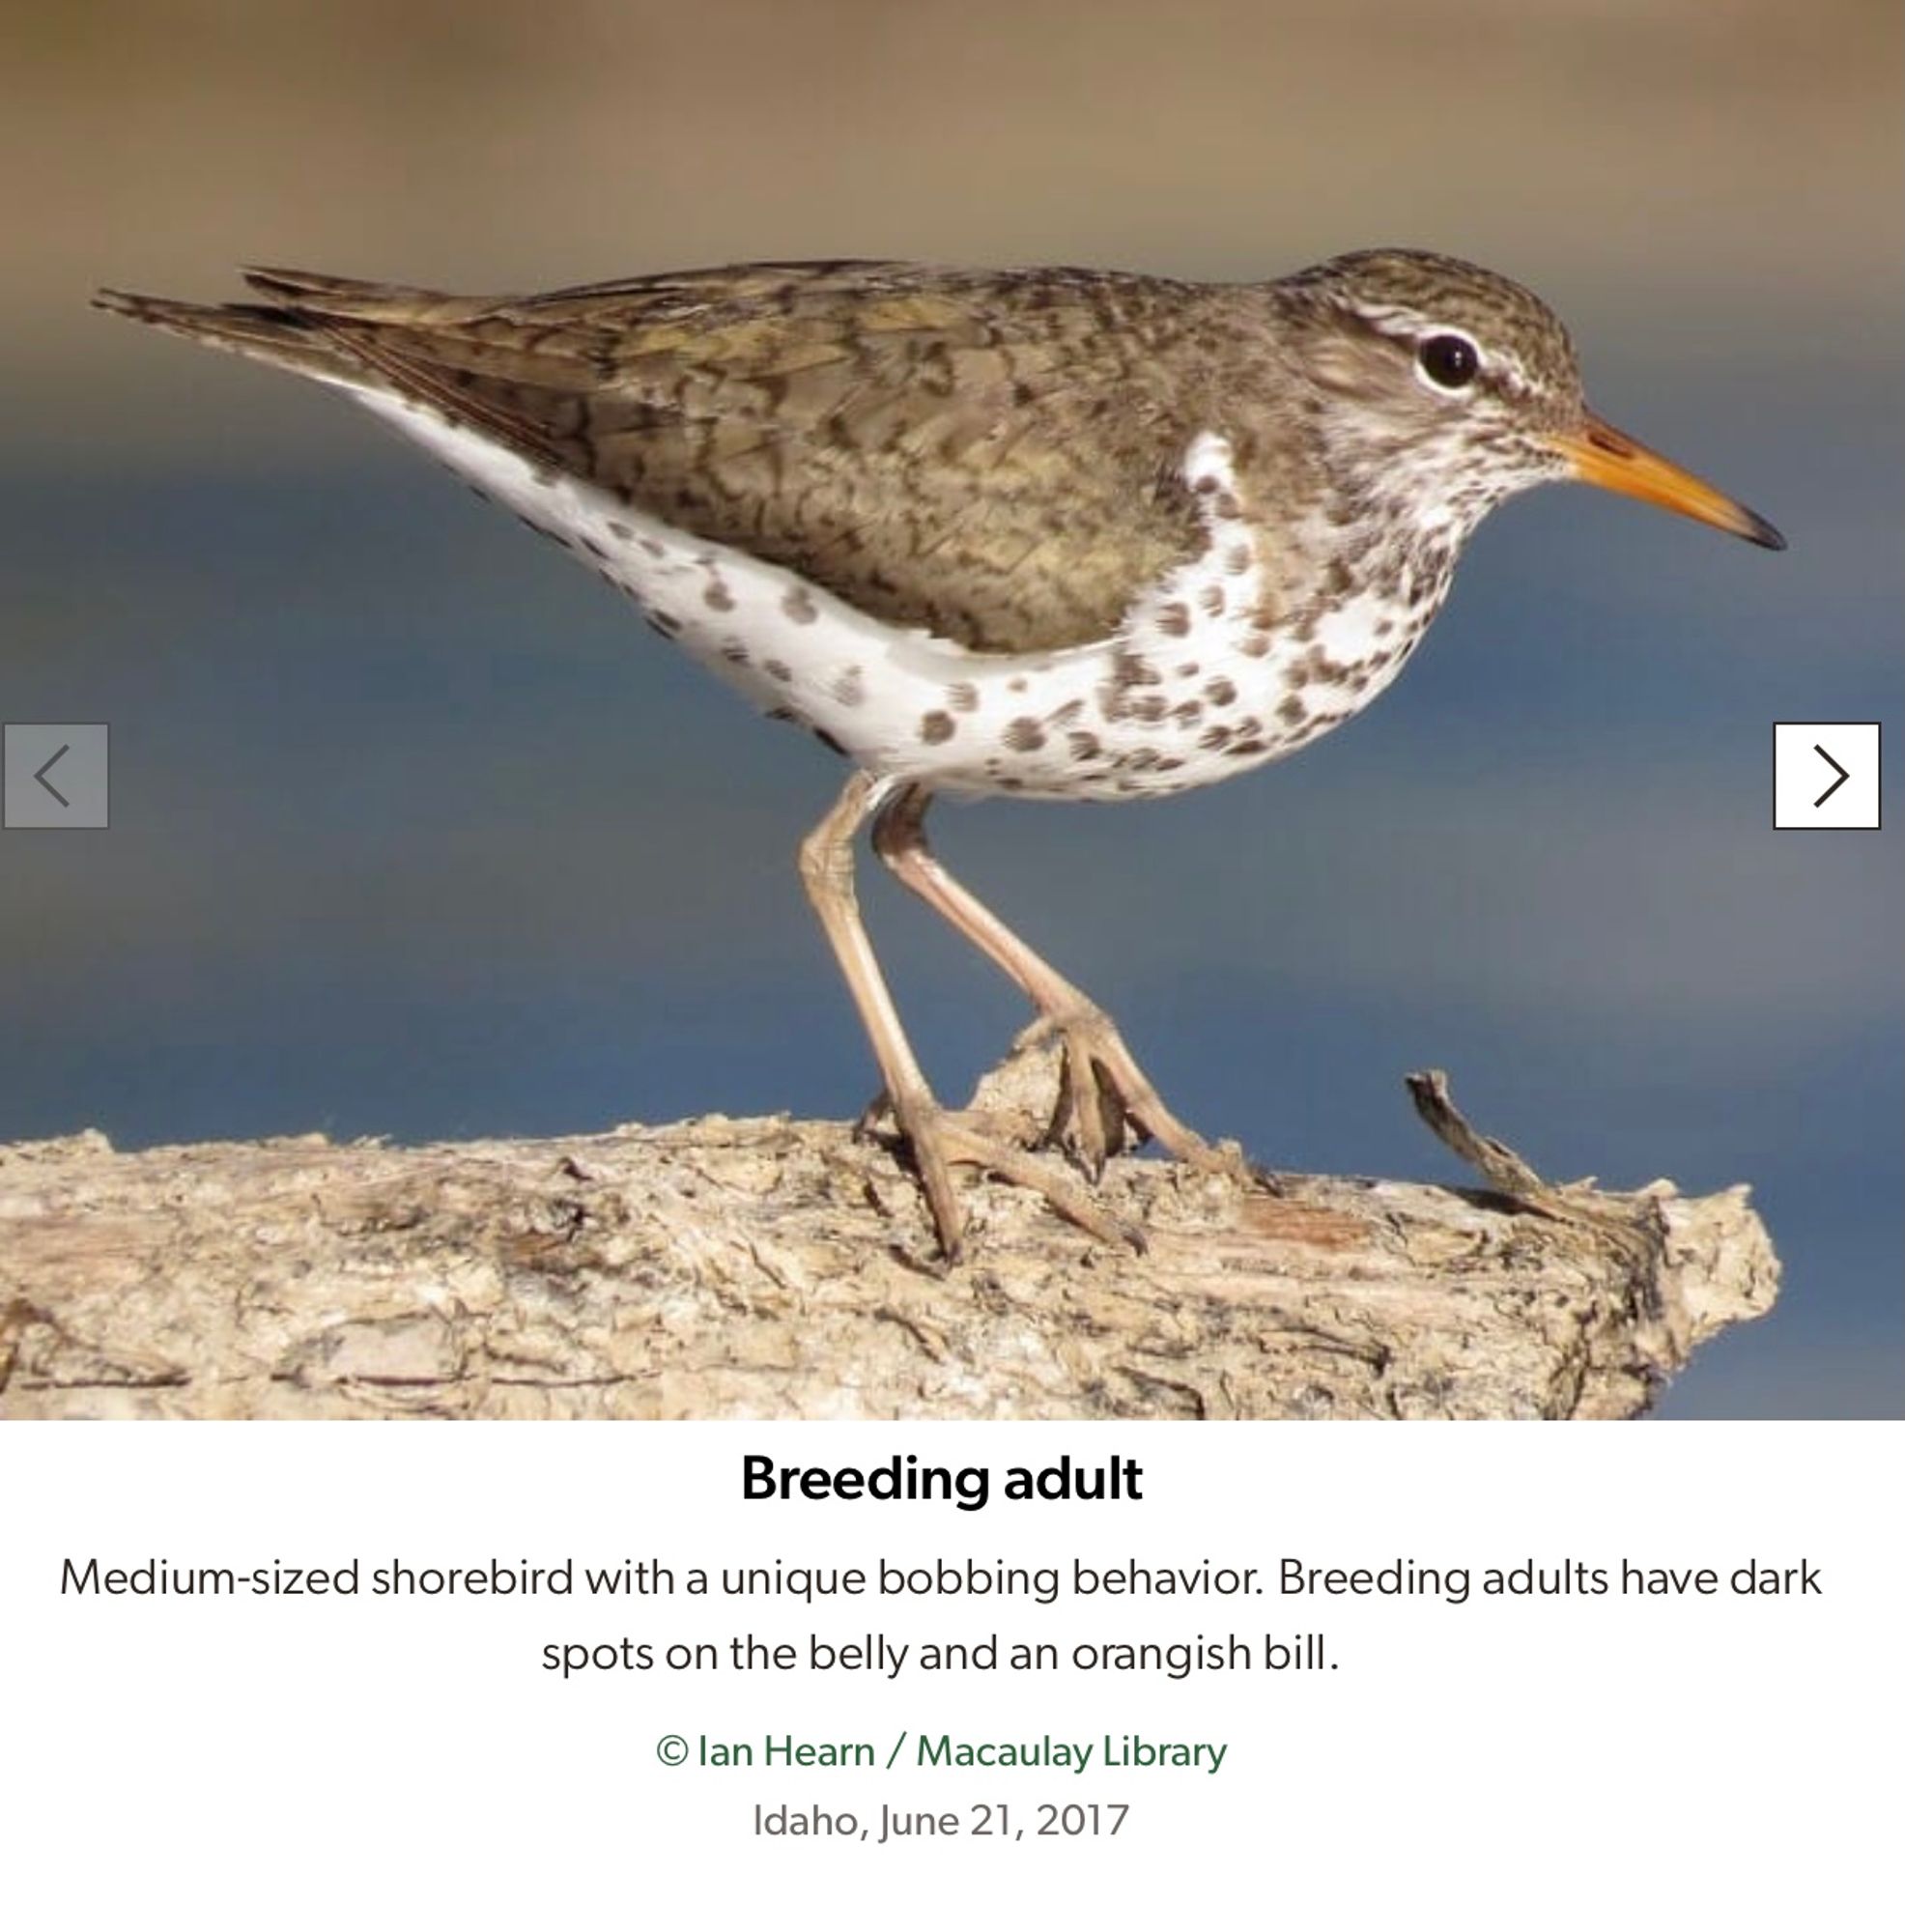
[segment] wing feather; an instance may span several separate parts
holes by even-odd
[[[1219,293],[1149,278],[1080,271],[982,274],[851,262],[749,267],[607,283],[526,298],[470,298],[284,270],[250,270],[246,281],[327,356],[354,359],[377,383],[494,436],[535,460],[574,470],[678,527],[770,557],[884,620],[932,629],[981,650],[1047,649],[1108,635],[1138,591],[1202,547],[1202,529],[1179,471],[1188,443],[1221,405],[1223,374],[1184,328],[1186,306]]]

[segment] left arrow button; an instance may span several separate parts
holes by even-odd
[[[34,774],[35,781],[53,797],[63,809],[70,807],[70,801],[52,782],[46,775],[71,748],[69,744],[62,744]]]
[[[4,800],[0,822],[5,829],[102,830],[109,826],[108,726],[104,722],[10,722],[0,724],[0,793]]]

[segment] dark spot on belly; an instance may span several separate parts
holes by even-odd
[[[1028,717],[1022,717],[1009,722],[1004,734],[1004,742],[1010,750],[1020,753],[1036,752],[1045,745],[1045,734],[1038,721]]]
[[[634,528],[628,523],[615,519],[611,519],[606,522],[606,526],[611,535],[617,540],[625,543],[633,540],[635,536]]]
[[[666,638],[672,639],[680,638],[682,627],[680,621],[670,613],[649,610],[645,614],[651,627]]]
[[[749,662],[750,654],[747,647],[736,641],[730,641],[722,645],[720,654],[725,661],[732,665],[744,665]]]
[[[1180,601],[1174,601],[1163,606],[1156,616],[1157,629],[1166,636],[1181,638],[1188,635],[1191,628],[1191,614],[1186,605]]]
[[[811,596],[804,586],[796,585],[787,590],[782,601],[782,611],[792,622],[802,625],[811,624],[817,619],[818,611]]]
[[[640,548],[651,559],[660,560],[667,556],[667,548],[659,541],[650,537],[643,537],[640,541]]]
[[[1199,593],[1198,601],[1204,611],[1212,616],[1222,615],[1225,608],[1225,594],[1222,585],[1214,582],[1205,586]]]
[[[1156,723],[1161,721],[1168,709],[1167,702],[1163,696],[1153,693],[1148,693],[1131,701],[1128,707],[1128,715],[1145,723]]]
[[[1229,678],[1217,677],[1209,681],[1204,688],[1204,696],[1210,704],[1217,707],[1227,706],[1235,701],[1237,695],[1236,685]]]
[[[851,666],[842,670],[835,679],[831,687],[832,695],[840,705],[850,708],[859,706],[866,699],[861,667]]]
[[[1234,576],[1243,575],[1250,569],[1253,561],[1253,553],[1248,545],[1234,545],[1225,552],[1223,565],[1227,573]]]
[[[762,661],[762,668],[769,676],[782,683],[792,683],[793,671],[784,662],[777,658],[769,658]]]
[[[1016,676],[1009,681],[1009,690],[1015,694],[1022,694],[1029,690],[1029,680],[1022,676]]]
[[[980,706],[980,694],[977,686],[970,682],[958,682],[947,686],[945,694],[948,704],[956,712],[969,713],[975,712]]]
[[[1260,659],[1266,655],[1270,648],[1270,639],[1265,631],[1253,631],[1237,640],[1236,647],[1240,654],[1255,659]]]
[[[1066,742],[1072,757],[1079,762],[1091,761],[1103,755],[1100,739],[1089,731],[1075,730],[1067,733]]]
[[[844,748],[833,735],[823,728],[815,726],[811,728],[815,738],[828,749],[843,758],[848,755]]]
[[[720,577],[714,575],[706,584],[702,594],[704,603],[712,610],[719,611],[728,611],[734,608],[733,596]]]
[[[1200,736],[1198,742],[1200,749],[1207,751],[1220,751],[1230,742],[1233,735],[1229,727],[1220,724],[1208,727]]]
[[[1303,661],[1311,675],[1323,684],[1340,686],[1348,681],[1351,674],[1348,666],[1327,656],[1321,647],[1310,649]]]
[[[1187,728],[1195,724],[1201,719],[1203,707],[1200,701],[1191,698],[1173,707],[1170,715],[1182,727]]]
[[[1302,724],[1308,715],[1307,707],[1301,698],[1293,694],[1283,698],[1277,706],[1277,716],[1287,725],[1294,727]]]
[[[933,709],[923,716],[920,723],[919,733],[921,740],[927,744],[938,744],[949,740],[954,733],[956,727],[953,718],[947,712]]]
[[[1048,714],[1044,722],[1050,726],[1063,726],[1069,724],[1079,716],[1084,707],[1084,699],[1074,698],[1056,708]]]
[[[1186,662],[1177,666],[1177,675],[1182,678],[1190,678],[1199,675],[1201,667],[1196,662]]]

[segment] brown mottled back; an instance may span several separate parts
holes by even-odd
[[[1179,471],[1188,442],[1236,385],[1244,292],[1093,271],[960,272],[880,263],[756,266],[599,285],[523,299],[472,300],[264,270],[250,278],[290,315],[395,387],[491,429],[526,453],[587,476],[675,526],[784,564],[877,618],[927,628],[984,651],[1047,649],[1107,636],[1139,587],[1196,552],[1203,539]]]

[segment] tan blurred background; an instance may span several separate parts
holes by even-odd
[[[1544,288],[1587,330],[1633,304],[1680,314],[1690,354],[1749,301],[1758,327],[1860,316],[1891,271],[1883,248],[1898,188],[1899,8],[1879,0],[1501,0],[1053,4],[1055,0],[10,0],[0,96],[0,286],[8,375],[20,379],[83,367],[115,412],[146,401],[120,341],[83,324],[74,303],[96,278],[212,294],[235,259],[279,258],[392,278],[516,288],[750,256],[866,253],[992,262],[1067,259],[1213,276],[1262,276],[1349,246],[1403,240],[1472,254]]]
[[[1901,17],[1896,0],[1185,0],[1185,4],[836,0],[0,0],[0,719],[111,722],[114,826],[102,836],[0,835],[0,1141],[99,1126],[120,1146],[310,1130],[429,1138],[575,1130],[707,1111],[852,1115],[871,1082],[864,1044],[788,862],[839,778],[818,747],[761,725],[574,564],[495,516],[331,395],[87,312],[97,282],[218,299],[242,260],[500,291],[747,258],[871,253],[987,264],[1064,261],[1246,279],[1380,242],[1464,253],[1534,285],[1574,327],[1598,407],[1770,515],[1793,541],[1779,557],[1586,490],[1537,491],[1489,520],[1408,677],[1351,727],[1263,775],[1128,812],[987,805],[944,816],[939,837],[959,873],[1107,1003],[1183,1116],[1278,1166],[1464,1179],[1418,1131],[1397,1085],[1407,1067],[1446,1065],[1473,1114],[1554,1174],[1754,1187],[1789,1269],[1776,1317],[1710,1349],[1667,1399],[1675,1415],[1905,1414],[1904,1110],[1905,787],[1900,500],[1905,495]],[[925,1064],[954,1094],[1021,1019],[1009,990],[877,878],[867,907]],[[1888,833],[1826,838],[1770,829],[1773,720],[1889,720]]]

